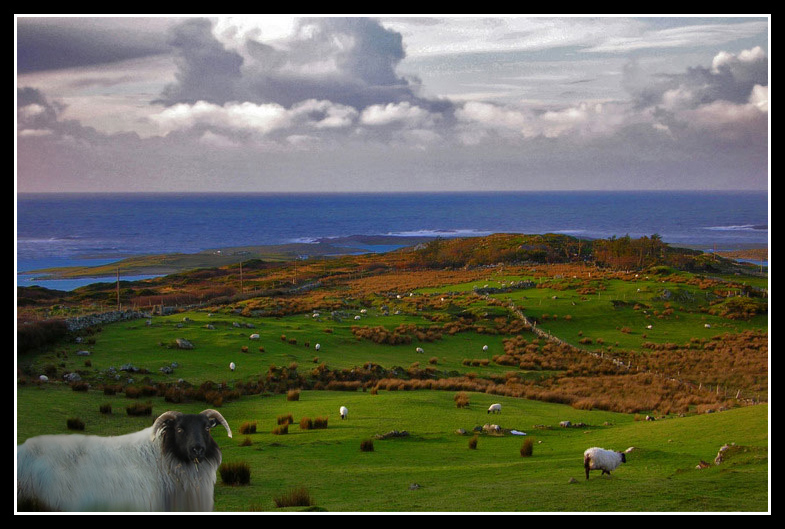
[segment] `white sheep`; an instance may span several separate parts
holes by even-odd
[[[347,419],[348,415],[348,410],[345,406],[341,406],[339,410],[340,415],[342,420],[345,419]]]
[[[236,368],[236,364],[234,362],[230,362],[229,367],[232,372],[234,372]]]
[[[126,435],[107,437],[91,435],[46,435],[34,437],[17,446],[17,505],[25,505],[30,502],[41,508],[57,511],[212,511],[217,470],[222,461],[221,450],[209,432],[220,423],[232,435],[229,425],[219,412],[209,409],[197,414],[184,414],[174,411],[168,411],[159,416],[151,427]]]
[[[487,412],[488,414],[493,413],[501,413],[501,404],[499,403],[494,403],[488,408]]]
[[[417,347],[416,350],[417,353],[424,353],[424,352],[423,348],[419,347]]]
[[[485,351],[483,352],[488,351],[488,347],[487,345],[483,345],[482,350]]]
[[[258,340],[260,339],[260,335],[256,333],[252,334],[249,337],[250,340]]]
[[[44,383],[49,381],[49,379],[45,374],[44,376],[43,374],[39,376],[39,380]]]
[[[316,345],[315,343],[315,350],[318,351],[319,351],[321,346],[320,345],[318,342]]]
[[[605,449],[597,447],[588,448],[584,453],[584,467],[587,481],[589,477],[590,470],[601,470],[602,474],[606,474],[610,475],[611,471],[615,470],[619,465],[626,462],[626,458],[625,453]]]

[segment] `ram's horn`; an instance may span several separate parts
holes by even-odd
[[[175,419],[182,415],[182,413],[177,411],[167,411],[157,417],[153,425],[151,437],[154,440],[160,433],[164,427],[166,421]]]
[[[209,418],[217,420],[228,432],[228,437],[232,438],[232,433],[228,423],[222,415],[218,411],[211,409],[207,409],[203,411],[202,410],[201,414],[206,416]]]

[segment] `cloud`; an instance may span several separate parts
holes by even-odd
[[[422,106],[445,109],[450,106],[445,102],[427,101],[416,94],[418,86],[416,80],[400,76],[395,70],[405,55],[401,35],[385,28],[376,20],[364,18],[322,18],[289,20],[270,31],[270,24],[252,28],[244,17],[239,19],[221,19],[214,23],[206,19],[187,20],[173,29],[170,43],[176,51],[178,68],[177,81],[166,88],[160,99],[163,104],[194,103],[199,100],[217,104],[233,101],[246,101],[256,103],[275,103],[287,108],[306,100],[326,100],[361,110],[369,105],[408,102]]]
[[[170,53],[162,30],[178,19],[167,18],[101,17],[92,18],[70,17],[33,17],[21,16],[16,18],[16,63],[19,74],[47,70],[80,67],[117,62]]]
[[[21,182],[48,174],[64,179],[67,172],[77,187],[83,175],[127,175],[139,189],[166,187],[170,181],[197,186],[232,173],[227,189],[285,190],[288,185],[308,186],[312,174],[326,190],[367,189],[373,184],[406,188],[481,185],[503,188],[527,188],[520,178],[532,178],[537,185],[590,185],[589,176],[605,181],[613,175],[650,175],[671,163],[708,168],[707,173],[727,175],[744,167],[757,179],[766,168],[768,114],[768,59],[762,48],[719,52],[681,70],[660,71],[661,63],[638,56],[619,71],[624,58],[582,60],[581,66],[627,89],[618,97],[581,97],[442,100],[422,93],[419,79],[398,73],[410,47],[404,38],[414,25],[367,19],[289,19],[257,25],[246,19],[188,19],[171,26],[167,41],[174,52],[173,68],[155,86],[144,82],[145,97],[108,91],[124,82],[118,69],[101,78],[101,69],[80,70],[80,77],[48,86],[70,88],[66,96],[45,97],[46,84],[17,90],[17,123]],[[556,78],[544,74],[569,67],[545,54],[519,57],[498,81],[531,83],[531,87],[565,90],[567,76]],[[532,46],[567,30],[570,21],[546,24],[541,31],[529,20],[490,45],[500,46],[529,38]],[[90,101],[106,115],[108,105],[124,99],[134,110],[113,121],[115,129],[84,126],[77,116],[87,116]],[[572,22],[580,31],[563,42],[579,47],[600,37],[602,27],[622,31],[621,23],[598,25],[592,38],[588,21]],[[474,70],[489,64],[496,55],[474,64],[469,56],[461,58],[468,87],[480,86]],[[146,123],[144,135],[128,132],[141,115]],[[330,186],[326,175],[350,180]],[[481,27],[474,38],[479,43],[490,27]],[[462,21],[463,31],[471,31],[469,20]],[[584,86],[570,86],[573,95]],[[28,79],[47,80],[38,74]]]

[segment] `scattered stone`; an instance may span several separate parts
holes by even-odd
[[[393,430],[385,434],[375,434],[375,438],[380,440],[399,437],[408,437],[410,434],[406,431],[401,431]]]
[[[187,340],[183,338],[177,338],[176,341],[177,347],[180,349],[193,349],[193,344]]]

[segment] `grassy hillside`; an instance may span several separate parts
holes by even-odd
[[[43,433],[68,433],[66,419],[79,417],[88,434],[114,435],[141,429],[167,408],[195,412],[210,407],[221,410],[234,430],[234,439],[215,431],[226,461],[248,465],[252,474],[249,486],[220,483],[216,490],[216,511],[278,511],[273,498],[296,488],[306,488],[317,511],[768,511],[768,284],[766,276],[733,273],[691,252],[673,252],[670,264],[650,263],[642,268],[620,268],[558,257],[584,254],[586,247],[564,237],[495,236],[471,241],[443,241],[390,253],[277,263],[244,261],[242,277],[235,265],[190,271],[123,287],[123,302],[150,312],[150,316],[68,332],[51,320],[106,306],[107,287],[84,288],[47,306],[47,296],[36,294],[31,310],[49,324],[18,324],[26,346],[17,350],[17,442]],[[635,447],[614,475],[583,478],[582,451],[593,444],[619,450]],[[623,264],[669,255],[655,241],[620,240],[603,245],[604,258]],[[477,448],[470,448],[474,428],[496,422],[504,435],[477,434]],[[301,430],[302,418],[327,418],[327,429]],[[132,404],[150,405],[151,416],[131,417],[125,411]],[[284,435],[273,434],[279,416],[291,414],[293,421]],[[532,456],[521,456],[524,439],[534,439]],[[485,413],[493,401],[504,405],[501,416]],[[719,449],[731,445],[721,466],[713,463]],[[256,423],[257,433],[240,433],[244,423]],[[347,405],[350,419],[341,422],[337,408]],[[407,432],[405,436],[376,439],[390,431]],[[359,451],[365,440],[373,440],[373,452]],[[458,407],[457,395],[468,397],[468,406]],[[539,256],[555,262],[518,261]],[[100,413],[101,405],[110,405],[112,413]],[[562,420],[581,426],[563,429]]]

